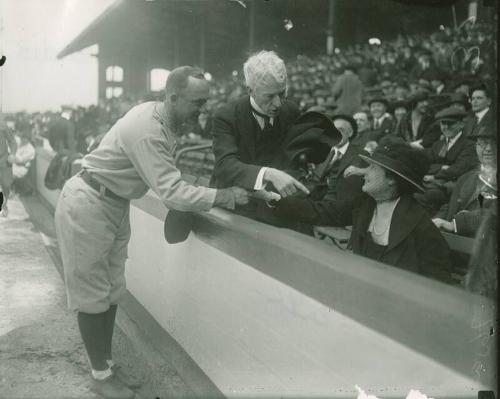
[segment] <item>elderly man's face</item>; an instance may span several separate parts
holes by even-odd
[[[255,88],[249,90],[251,95],[257,104],[262,110],[265,114],[271,117],[276,117],[279,113],[281,107],[286,93],[286,83],[280,83],[274,82],[267,84],[258,86]]]
[[[181,122],[192,121],[196,122],[199,115],[205,108],[206,103],[209,97],[209,90],[210,88],[208,82],[203,79],[198,79],[191,76],[188,81],[188,85],[182,92],[177,95],[175,102],[173,102],[173,109],[175,114],[175,118]]]
[[[369,121],[368,116],[365,112],[359,112],[355,114],[354,114],[353,118],[356,122],[358,128],[358,132],[363,132],[369,129],[370,125]]]
[[[342,119],[338,119],[334,121],[334,126],[339,130],[342,135],[342,139],[340,143],[336,145],[338,146],[336,147],[341,147],[348,142],[350,138],[353,134],[353,130],[351,124],[348,122]]]
[[[471,107],[473,112],[479,112],[485,109],[490,106],[492,100],[488,98],[484,90],[474,90],[471,96]]]

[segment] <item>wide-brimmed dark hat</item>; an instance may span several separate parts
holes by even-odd
[[[399,99],[391,103],[389,109],[393,112],[398,108],[404,107],[406,110],[409,110],[410,106],[408,100]]]
[[[386,136],[380,140],[379,144],[371,156],[359,155],[361,158],[369,163],[374,163],[392,172],[411,184],[415,188],[423,192],[425,191],[422,185],[423,176],[428,172],[429,163],[428,159],[423,151],[412,147],[401,138],[390,136]]]
[[[466,94],[461,92],[457,92],[455,93],[451,93],[449,96],[448,104],[450,105],[456,103],[463,104],[467,109],[469,106],[469,100]]]
[[[342,139],[342,135],[327,116],[319,112],[311,111],[304,113],[297,119],[288,132],[289,141],[285,146],[285,156],[292,165],[305,156],[308,162],[317,164],[323,162],[326,158],[332,147],[339,143]]]
[[[439,120],[440,121],[444,120],[457,121],[462,120],[468,115],[467,112],[461,110],[454,107],[447,107],[435,114],[435,120]]]
[[[486,125],[480,126],[478,129],[474,129],[468,137],[469,138],[473,140],[477,139],[478,138],[492,138],[496,140],[497,138],[497,131],[496,127],[492,124],[488,124]]]
[[[342,114],[340,114],[332,117],[332,122],[335,122],[335,120],[343,120],[347,122],[351,125],[353,132],[352,136],[348,140],[353,140],[356,136],[358,132],[358,127],[356,122],[351,116]]]
[[[371,106],[371,104],[377,102],[385,104],[386,108],[387,107],[389,106],[389,102],[385,97],[379,96],[378,96],[371,98],[368,102],[368,106]]]
[[[414,108],[418,103],[419,102],[424,101],[429,99],[429,92],[425,90],[418,90],[412,95],[410,97],[408,101],[411,107]]]

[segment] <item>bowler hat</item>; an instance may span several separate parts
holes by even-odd
[[[356,121],[350,116],[348,115],[340,114],[332,117],[332,122],[335,122],[335,120],[343,120],[349,123],[350,124],[353,131],[353,133],[349,140],[353,140],[356,137],[358,128],[357,125]]]
[[[376,102],[385,104],[386,107],[388,107],[389,103],[387,99],[381,96],[377,96],[372,98],[368,101],[368,106],[371,106],[371,104]]]
[[[188,237],[192,229],[194,221],[193,216],[191,212],[185,212],[174,210],[173,209],[168,211],[164,224],[164,236],[167,242],[173,244],[185,241]]]
[[[448,107],[444,109],[435,114],[435,120],[446,120],[457,121],[462,120],[468,115],[467,112],[461,110],[453,107]]]
[[[288,136],[291,137],[285,147],[285,155],[288,160],[293,166],[301,159],[307,158],[307,162],[316,163],[320,163],[325,160],[332,147],[339,143],[342,139],[342,135],[327,116],[319,112],[311,111],[303,113],[295,122],[294,125],[290,128]]]
[[[413,148],[400,137],[386,136],[380,140],[379,144],[371,156],[359,155],[365,161],[376,164],[392,172],[409,183],[415,188],[423,192],[426,190],[422,187],[422,180],[429,167],[429,162],[427,157],[422,150]]]

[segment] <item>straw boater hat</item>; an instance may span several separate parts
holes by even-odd
[[[421,150],[413,148],[402,139],[398,137],[386,136],[381,141],[371,156],[359,155],[365,161],[376,164],[392,172],[409,183],[415,188],[423,192],[425,191],[421,184],[424,176],[428,169],[429,164],[425,153]]]

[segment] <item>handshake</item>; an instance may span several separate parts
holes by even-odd
[[[263,181],[264,185],[271,185],[278,193],[264,189],[250,192],[240,187],[235,186],[228,188],[217,190],[214,206],[223,207],[229,209],[235,209],[235,205],[246,205],[250,198],[263,200],[268,203],[271,201],[278,201],[283,197],[292,196],[300,192],[308,196],[309,190],[304,185],[294,178],[286,173],[273,168],[267,168],[263,176]]]

